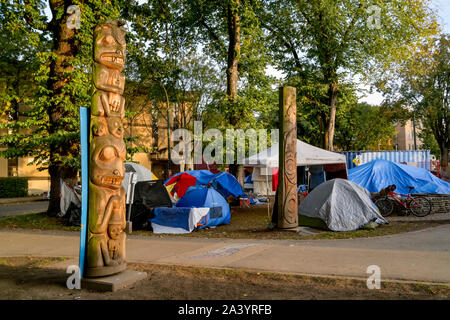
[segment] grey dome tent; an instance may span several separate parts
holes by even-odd
[[[334,179],[325,182],[316,187],[299,205],[299,225],[305,225],[319,227],[321,226],[332,231],[347,231],[356,230],[372,222],[379,224],[388,223],[381,215],[378,209],[371,200],[369,192],[364,188],[348,180],[342,179]]]

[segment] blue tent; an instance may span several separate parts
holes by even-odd
[[[182,189],[186,190],[193,185],[198,186],[202,186],[210,185],[223,196],[226,198],[231,195],[231,196],[238,197],[244,194],[242,187],[234,176],[227,172],[221,172],[214,174],[208,170],[191,170],[178,173],[174,175],[165,181],[165,186],[175,183],[179,184]],[[182,192],[180,197],[184,197],[184,192]]]
[[[396,192],[405,194],[408,193],[408,186],[415,186],[413,193],[425,193],[450,194],[450,184],[438,178],[427,170],[420,168],[392,162],[387,160],[377,159],[367,163],[348,170],[348,179],[353,182],[358,184],[371,192],[378,192],[382,189],[393,184],[397,185]]]
[[[215,226],[222,224],[230,224],[231,214],[230,208],[224,197],[215,190],[204,186],[200,186],[198,187],[190,187],[184,196],[177,202],[176,207],[181,208],[196,208],[207,207],[211,209],[202,223],[206,223],[199,227],[199,229]]]

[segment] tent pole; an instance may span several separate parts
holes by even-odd
[[[346,174],[346,178],[348,181],[348,173],[347,162],[345,162],[344,166],[345,164]]]

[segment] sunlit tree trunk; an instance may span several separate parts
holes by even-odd
[[[240,20],[238,12],[239,0],[233,0],[228,4],[227,13],[227,21],[229,42],[228,46],[227,63],[227,96],[228,100],[232,105],[229,115],[230,117],[230,124],[236,126],[242,117],[240,110],[237,107],[238,85],[239,76],[238,73],[238,67],[241,47],[240,46]],[[229,164],[230,173],[236,177],[241,185],[243,185],[243,167],[236,164]]]
[[[325,135],[325,149],[332,151],[334,150],[334,143],[333,145],[335,129],[336,112],[337,104],[338,86],[338,82],[331,82],[329,85],[329,118],[327,128]]]

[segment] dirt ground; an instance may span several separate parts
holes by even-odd
[[[68,275],[65,270],[52,268],[51,265],[63,259],[53,258],[13,257],[15,258],[0,258],[0,299],[5,300],[49,300],[103,300],[107,299],[148,300],[267,300],[313,300],[344,299],[348,300],[373,299],[389,300],[394,299],[441,299],[448,300],[450,296],[450,286],[388,282],[382,282],[381,289],[377,290],[368,290],[365,281],[357,280],[305,276],[223,269],[137,264],[130,264],[128,268],[147,272],[148,278],[130,287],[114,292],[102,293],[83,289],[79,290],[68,290],[65,285]]]

